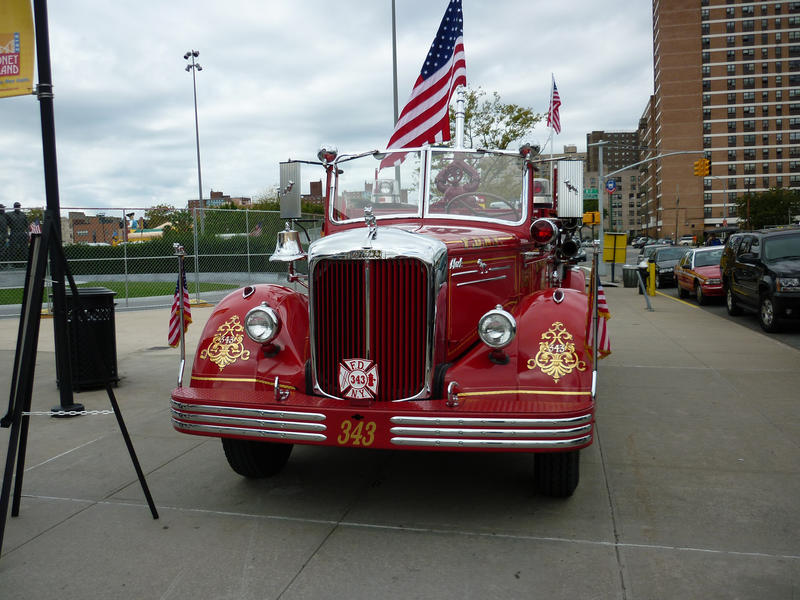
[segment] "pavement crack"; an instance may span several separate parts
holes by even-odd
[[[607,461],[603,448],[597,423],[595,423],[595,443],[597,444],[600,455],[604,482],[606,490],[614,538],[614,548],[623,600],[627,600],[627,594],[625,574],[625,570],[620,551],[620,538],[616,515],[616,507],[614,501],[608,476]]]

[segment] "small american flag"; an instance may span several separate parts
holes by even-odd
[[[262,224],[259,222],[248,235],[252,237],[256,237],[261,235],[262,233]]]
[[[596,280],[597,286],[597,292],[596,296],[597,304],[597,337],[598,341],[597,352],[600,359],[604,358],[611,353],[610,344],[610,340],[607,328],[607,320],[611,317],[604,290],[598,279]],[[593,268],[590,276],[589,293],[589,311],[587,321],[587,335],[586,340],[587,354],[593,358],[593,349],[595,330],[595,297],[594,290],[595,278],[598,277]]]
[[[560,96],[555,83],[554,76],[552,82],[551,98],[547,118],[547,125],[553,128],[556,134],[560,134],[561,128],[559,111],[561,104]]]
[[[40,234],[42,233],[41,226],[39,219],[35,219],[30,225],[29,228],[29,232],[31,235],[36,234]]]
[[[180,305],[183,304],[183,331],[185,332],[192,320],[191,315],[191,309],[189,299],[189,295],[186,282],[185,273],[181,267],[181,272],[178,278],[170,315],[168,338],[168,342],[171,347],[176,347],[180,341]]]
[[[457,86],[466,84],[466,70],[463,40],[463,17],[461,0],[451,0],[447,8],[429,52],[424,62],[419,76],[412,89],[411,96],[400,115],[387,145],[388,148],[408,148],[450,140],[449,109],[450,100]],[[381,160],[380,168],[398,164],[402,159],[402,154],[396,153]]]

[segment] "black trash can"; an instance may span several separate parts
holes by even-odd
[[[638,279],[637,274],[638,267],[636,265],[626,264],[623,267],[623,286],[626,288],[632,288],[637,287],[638,283]]]
[[[85,311],[84,315],[80,314],[71,288],[65,289],[67,333],[73,390],[77,392],[86,389],[104,387],[108,383],[116,385],[118,380],[114,307],[114,297],[117,293],[104,287],[91,287],[77,288],[81,306]],[[60,375],[57,368],[57,384],[60,385]]]

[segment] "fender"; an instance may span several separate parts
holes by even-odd
[[[244,287],[228,295],[217,305],[205,326],[193,363],[190,387],[269,391],[274,388],[275,377],[279,377],[282,389],[305,389],[305,365],[310,356],[309,337],[308,299],[305,295],[283,286],[271,284]],[[279,333],[270,344],[262,345],[250,339],[244,331],[244,321],[247,311],[264,303],[275,310],[281,322]]]
[[[446,372],[444,390],[452,382],[456,382],[463,396],[485,396],[491,392],[531,403],[530,410],[548,412],[564,411],[564,402],[572,402],[582,406],[591,405],[592,361],[585,343],[588,312],[588,296],[582,292],[567,287],[540,291],[528,297],[511,312],[517,321],[517,334],[514,340],[503,352],[508,359],[504,364],[492,358],[488,347],[480,342]]]

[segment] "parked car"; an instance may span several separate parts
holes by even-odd
[[[645,280],[647,276],[648,265],[650,261],[655,262],[656,270],[656,278],[655,282],[656,288],[670,287],[675,285],[675,280],[674,267],[688,250],[686,248],[678,246],[663,246],[655,248],[651,256],[639,263],[639,268]]]
[[[705,304],[709,297],[723,297],[723,291],[720,267],[720,261],[723,251],[722,247],[694,248],[686,252],[674,268],[674,274],[679,296],[683,298],[693,294],[699,304]]]
[[[643,246],[637,258],[637,264],[650,258],[657,249],[665,247],[669,247],[670,245],[655,243]]]
[[[744,308],[757,311],[761,327],[768,332],[779,331],[781,319],[800,319],[800,227],[764,230],[735,234],[724,248],[722,260],[722,276],[728,314],[737,315]]]
[[[679,245],[687,246],[691,246],[695,245],[695,236],[689,235],[685,235],[680,238],[678,244]]]

